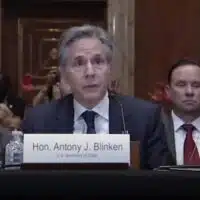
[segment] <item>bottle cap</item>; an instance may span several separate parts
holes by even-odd
[[[12,132],[13,137],[14,136],[22,136],[23,134],[23,132],[22,131],[14,130]]]

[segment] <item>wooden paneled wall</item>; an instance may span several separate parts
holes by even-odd
[[[14,92],[20,94],[19,87],[21,80],[21,71],[28,72],[24,69],[30,67],[25,65],[24,66],[20,65],[22,64],[21,57],[27,57],[20,54],[26,55],[28,52],[22,50],[25,49],[25,46],[20,45],[22,40],[28,36],[21,32],[21,26],[20,21],[32,19],[46,19],[51,20],[60,19],[64,19],[69,22],[68,24],[74,25],[73,21],[81,21],[82,24],[87,23],[101,24],[105,28],[107,27],[106,12],[106,5],[105,1],[88,2],[88,3],[80,1],[73,2],[71,1],[57,1],[53,3],[53,1],[31,0],[27,3],[26,1],[19,1],[18,4],[13,3],[9,0],[4,0],[4,4],[3,8],[4,10],[2,24],[3,29],[2,30],[2,71],[10,76],[13,87]],[[34,67],[38,69],[38,66]]]
[[[65,14],[72,18],[82,15],[88,19],[100,19],[106,24],[108,21],[108,29],[112,34],[115,29],[115,38],[116,44],[120,49],[120,55],[122,59],[118,57],[120,66],[118,74],[122,85],[122,92],[134,95],[148,100],[148,92],[152,91],[157,81],[165,81],[170,67],[176,60],[185,57],[189,57],[195,59],[200,59],[200,0],[162,0],[127,0],[123,1],[119,0],[107,0],[107,9],[104,1],[99,1],[99,5],[94,9],[91,5],[82,4],[82,8],[75,6],[73,11],[72,6]],[[16,92],[18,91],[18,85],[19,81],[17,73],[18,63],[18,38],[17,19],[24,16],[28,17],[50,13],[48,5],[36,11],[24,9],[20,9],[20,3],[18,3],[17,9],[14,7],[9,12],[5,8],[2,24],[3,29],[2,32],[2,70],[10,75]],[[56,10],[54,7],[51,17],[56,16]],[[12,11],[16,9],[18,13]]]
[[[113,37],[116,49],[114,52],[113,73],[114,78],[117,78],[120,82],[120,93],[126,94],[133,95],[134,91],[135,63],[135,0],[107,0],[108,25],[108,29],[110,33]]]
[[[2,36],[2,4],[1,0],[0,1],[0,71],[1,69],[1,60],[2,52],[1,54],[2,50],[2,46],[1,44],[2,40],[1,42]]]
[[[200,0],[179,0],[175,1],[171,0],[136,0],[135,5],[135,95],[144,98],[148,98],[147,92],[152,90],[155,85],[155,82],[160,81],[166,81],[168,71],[171,65],[177,60],[184,57],[188,57],[194,59],[200,59]]]

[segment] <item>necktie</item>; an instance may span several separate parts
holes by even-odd
[[[94,122],[95,116],[97,113],[93,111],[85,111],[82,115],[82,116],[85,121],[87,125],[87,132],[88,134],[92,134],[96,133],[95,128],[95,124]]]
[[[192,124],[185,124],[181,127],[186,131],[186,136],[184,144],[184,165],[200,165],[200,159],[197,147],[193,139],[192,135],[195,128]]]

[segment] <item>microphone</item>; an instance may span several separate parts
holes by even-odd
[[[119,104],[121,113],[121,117],[122,121],[123,129],[122,133],[124,134],[128,134],[128,130],[126,129],[126,125],[125,121],[124,112],[123,105],[122,104],[117,97],[117,94],[112,92],[110,92],[110,96]]]

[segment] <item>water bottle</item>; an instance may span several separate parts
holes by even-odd
[[[8,167],[17,166],[15,167],[20,168],[20,164],[22,164],[23,160],[23,133],[20,131],[15,130],[13,131],[12,132],[12,138],[8,144],[6,145],[5,152],[5,167],[10,166]]]

